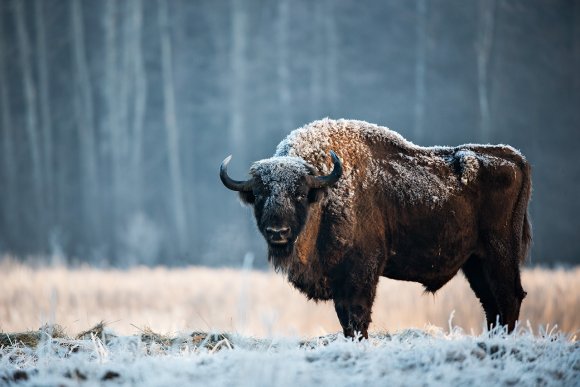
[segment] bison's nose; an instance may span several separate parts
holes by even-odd
[[[290,236],[290,228],[288,227],[278,227],[280,228],[272,227],[266,227],[266,232],[269,240],[273,242],[286,242],[287,240]]]

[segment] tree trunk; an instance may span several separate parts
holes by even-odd
[[[278,8],[277,39],[277,57],[278,61],[277,66],[277,71],[279,90],[278,94],[280,107],[282,129],[286,132],[292,129],[292,106],[290,86],[290,76],[288,50],[288,30],[289,8],[289,0],[278,0]]]
[[[133,0],[133,8],[131,14],[131,19],[134,36],[132,45],[133,51],[132,55],[133,61],[132,71],[135,79],[133,117],[132,160],[132,174],[134,182],[133,186],[134,206],[137,211],[141,211],[142,205],[142,182],[143,174],[142,170],[143,154],[143,135],[146,103],[147,99],[147,82],[141,41],[142,37],[142,28],[143,12],[141,0]]]
[[[181,255],[185,253],[186,245],[187,223],[185,212],[184,194],[182,184],[182,176],[180,160],[180,143],[179,128],[176,115],[175,96],[173,73],[173,62],[170,31],[169,26],[167,4],[165,0],[158,0],[158,20],[161,37],[161,57],[164,105],[164,113],[167,141],[167,149],[169,160],[169,169],[173,195],[172,203],[178,244],[178,253]]]
[[[230,130],[231,136],[235,149],[240,153],[245,151],[245,138],[244,134],[245,116],[245,106],[246,70],[246,46],[247,24],[247,15],[244,8],[245,3],[237,0],[232,0],[233,9],[232,10],[232,45],[231,62],[233,75],[231,99],[232,108],[231,126]],[[242,161],[246,161],[242,154]]]
[[[43,192],[40,139],[37,130],[38,126],[37,111],[37,93],[33,78],[31,64],[31,51],[29,38],[25,23],[24,4],[22,1],[15,1],[14,6],[21,71],[23,78],[23,83],[25,106],[25,128],[27,137],[30,147],[30,151],[32,162],[32,196],[33,200],[31,220],[32,219],[31,229],[35,230],[32,237],[33,243],[35,249],[44,249],[45,245],[45,241],[41,241],[40,232],[44,227],[42,192]]]
[[[230,120],[229,135],[231,147],[233,148],[238,165],[246,165],[250,161],[246,137],[246,122],[247,74],[248,61],[247,56],[248,18],[248,13],[246,9],[248,2],[236,0],[231,0],[231,45],[230,60],[231,72],[230,115]],[[240,239],[246,242],[243,248],[247,251],[252,248],[250,243],[251,237],[249,232],[251,224],[248,218],[238,218],[236,227],[240,232]]]
[[[98,215],[100,211],[99,200],[98,173],[96,156],[93,92],[86,55],[83,20],[82,2],[78,0],[73,0],[71,4],[72,34],[75,89],[77,96],[75,100],[75,112],[80,146],[83,201],[83,210],[87,223],[85,231],[88,240],[94,247],[100,243],[100,226]]]
[[[336,27],[336,20],[337,14],[335,13],[333,8],[335,4],[333,0],[326,0],[325,5],[324,25],[326,46],[325,65],[324,65],[326,76],[326,89],[324,93],[327,98],[327,114],[334,117],[338,112],[338,77],[337,70],[339,66],[338,61],[339,42],[337,38],[338,34]]]
[[[12,110],[9,102],[10,98],[9,84],[7,80],[5,64],[7,59],[4,42],[4,36],[0,33],[0,111],[2,115],[1,123],[2,129],[2,154],[3,182],[1,187],[3,199],[0,203],[2,210],[4,224],[4,232],[10,236],[15,234],[10,230],[18,229],[20,222],[15,213],[16,206],[15,199],[18,195],[17,189],[18,185],[16,180],[18,175],[17,166],[14,153],[14,131],[12,119]],[[4,239],[8,235],[4,235]]]
[[[38,58],[37,63],[37,70],[39,86],[42,141],[43,156],[42,161],[45,180],[44,192],[46,196],[44,210],[46,214],[47,222],[47,232],[50,233],[55,221],[54,216],[54,190],[53,153],[52,146],[53,142],[52,119],[50,112],[51,109],[49,95],[50,95],[48,77],[49,72],[47,63],[46,30],[44,19],[43,1],[37,0],[35,3],[35,24],[36,30]]]
[[[576,1],[574,4],[573,33],[573,48],[574,68],[579,70],[580,66],[580,2]],[[577,107],[580,106],[580,71],[573,71],[574,81],[574,97],[576,101],[573,105]],[[576,116],[575,117],[577,127],[580,127],[580,109],[576,108],[575,111]]]
[[[414,118],[414,140],[419,143],[423,140],[424,134],[425,101],[426,89],[426,64],[427,34],[426,28],[427,20],[427,0],[416,0],[416,14],[417,18],[416,27],[416,41],[415,78],[415,95]]]
[[[121,183],[119,178],[120,148],[117,129],[120,124],[119,111],[118,80],[119,76],[117,62],[117,2],[113,0],[106,0],[104,5],[103,22],[103,28],[105,32],[104,41],[104,88],[103,92],[105,103],[105,116],[101,121],[103,126],[101,130],[103,155],[104,159],[108,161],[106,179],[111,188],[105,194],[104,202],[108,205],[112,227],[104,229],[111,246],[111,255],[118,256],[118,240],[116,236],[120,231],[118,226],[120,222],[118,197]]]
[[[114,175],[116,191],[116,205],[118,226],[125,225],[128,219],[131,201],[130,197],[134,188],[129,184],[130,176],[131,158],[129,154],[130,148],[130,135],[131,125],[130,108],[132,100],[131,89],[134,76],[132,64],[134,58],[131,51],[133,43],[132,38],[132,3],[127,2],[117,2],[121,14],[119,18],[120,34],[119,51],[119,64],[117,68],[117,79],[116,90],[118,95],[115,107],[117,111],[118,121],[113,129],[115,134],[115,152]]]
[[[325,53],[324,40],[319,27],[324,25],[325,15],[323,15],[324,10],[322,2],[317,1],[310,3],[314,6],[313,13],[314,20],[312,24],[313,34],[311,42],[313,46],[310,62],[311,77],[310,86],[310,96],[311,100],[310,107],[310,120],[315,119],[319,117],[324,110],[322,106],[323,88],[323,59],[320,57]]]
[[[478,87],[478,97],[480,116],[480,140],[483,142],[490,142],[490,124],[489,91],[489,67],[493,45],[494,33],[496,0],[479,0],[479,27],[477,53]]]

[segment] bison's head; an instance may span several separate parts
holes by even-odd
[[[342,165],[340,160],[332,150],[331,155],[334,165],[333,171],[327,176],[315,176],[315,169],[301,158],[282,156],[255,162],[250,169],[251,179],[244,181],[237,181],[230,178],[227,173],[227,169],[231,156],[227,157],[222,163],[220,169],[220,177],[224,185],[231,190],[238,191],[243,202],[253,206],[257,225],[268,244],[270,258],[277,264],[292,254],[295,242],[302,231],[307,221],[310,208],[324,197],[327,188],[336,183],[342,175]]]

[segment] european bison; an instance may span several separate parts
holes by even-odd
[[[361,121],[324,119],[309,124],[292,132],[279,144],[273,157],[252,163],[249,181],[235,181],[227,175],[227,167],[231,156],[225,159],[220,168],[220,177],[225,187],[239,192],[243,202],[252,205],[259,230],[268,243],[268,258],[277,270],[285,272],[290,282],[311,300],[334,300],[335,309],[346,336],[353,337],[357,331],[366,339],[377,284],[380,276],[401,280],[419,282],[430,292],[436,292],[461,270],[484,308],[488,324],[507,324],[510,331],[514,328],[525,293],[521,285],[519,265],[526,257],[531,238],[527,210],[531,189],[530,165],[516,149],[503,145],[463,145],[455,147],[418,147],[390,129]]]

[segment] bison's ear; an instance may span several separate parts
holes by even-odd
[[[324,196],[327,190],[326,188],[314,188],[310,190],[308,194],[308,199],[309,203],[315,203],[322,199]]]
[[[247,191],[249,192],[239,192],[240,197],[241,201],[245,204],[249,204],[250,205],[254,204],[255,200],[255,196],[252,191]]]

